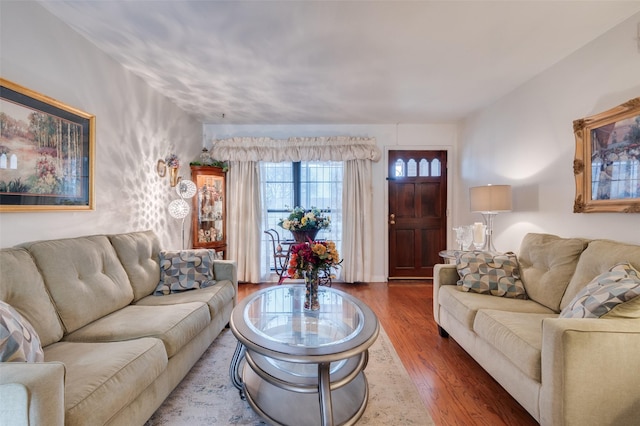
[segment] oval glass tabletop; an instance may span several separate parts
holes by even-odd
[[[326,287],[321,287],[319,291],[320,311],[304,310],[305,285],[279,285],[259,291],[241,302],[232,315],[231,328],[237,331],[237,337],[249,348],[263,353],[272,351],[289,355],[313,355],[335,354],[354,349],[373,338],[377,337],[378,325],[376,316],[367,305],[344,292]]]
[[[364,312],[357,305],[338,292],[319,291],[320,305],[326,307],[315,313],[297,309],[299,301],[304,301],[305,286],[290,286],[277,288],[256,298],[248,303],[244,310],[245,320],[251,329],[257,334],[276,343],[310,348],[337,344],[352,339],[362,329]]]

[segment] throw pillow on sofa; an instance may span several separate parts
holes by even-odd
[[[599,275],[577,294],[571,302],[561,311],[560,318],[602,318],[609,317],[640,318],[640,273],[628,263],[622,263],[612,267],[609,271]]]
[[[30,323],[21,316],[12,306],[0,300],[0,362],[40,362],[44,361],[44,354],[39,337]]]
[[[160,281],[153,295],[162,295],[201,288],[207,287],[216,284],[213,268],[215,256],[215,250],[204,249],[169,251],[165,250],[159,252],[160,274]]]
[[[521,280],[516,255],[510,252],[502,254],[474,251],[472,252],[459,252],[456,256],[456,266],[460,279],[457,283],[464,291],[510,298],[525,299],[527,298],[524,286]]]

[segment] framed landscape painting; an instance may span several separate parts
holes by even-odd
[[[95,117],[72,107],[4,79],[0,79],[0,212],[53,211],[94,210],[93,182],[94,178]]]
[[[578,120],[573,123],[576,145],[576,153],[573,166],[576,186],[576,197],[574,201],[574,212],[582,213],[603,212],[640,213],[640,96],[604,112]]]

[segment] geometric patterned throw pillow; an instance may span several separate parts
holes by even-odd
[[[205,249],[195,249],[191,250],[167,251],[160,251],[159,255],[160,271],[160,280],[153,295],[162,295],[212,286],[216,283],[213,269],[213,265],[215,257],[215,250]]]
[[[3,301],[0,301],[0,362],[44,362],[44,354],[39,337],[30,323],[26,320],[11,306]]]
[[[596,277],[574,297],[574,298],[560,313],[560,318],[601,318],[607,316],[619,316],[629,318],[640,318],[640,273],[628,263],[622,263],[613,267],[608,271]]]
[[[469,252],[458,252],[456,256],[456,266],[460,279],[457,283],[464,291],[509,298],[526,299],[527,297],[523,282],[521,281],[517,259],[515,254],[511,252],[502,254],[498,254],[490,252],[473,251]]]

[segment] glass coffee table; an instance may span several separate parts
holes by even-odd
[[[321,287],[319,291],[320,311],[304,310],[305,285],[279,285],[259,291],[242,300],[233,310],[229,326],[239,342],[230,365],[231,379],[257,413],[271,424],[296,426],[315,425],[352,425],[363,415],[368,399],[368,386],[364,371],[368,361],[368,349],[378,337],[379,327],[377,317],[367,305],[354,297],[333,288]]]

